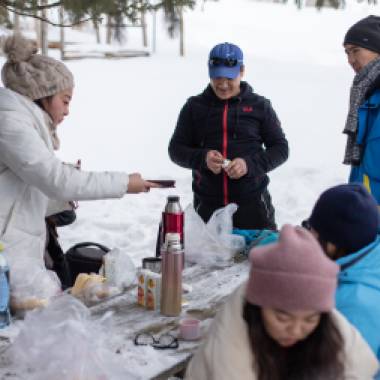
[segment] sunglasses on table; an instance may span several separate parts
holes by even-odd
[[[222,65],[228,67],[235,67],[238,63],[240,64],[243,62],[240,60],[229,58],[223,58],[215,57],[209,59],[209,65],[212,66],[220,66]]]
[[[178,348],[179,344],[178,343],[178,339],[174,336],[170,334],[166,333],[161,335],[157,338],[149,333],[140,333],[135,336],[134,341],[135,345],[145,346],[149,345],[156,349],[173,349]]]

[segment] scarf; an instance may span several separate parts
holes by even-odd
[[[44,118],[48,127],[49,132],[53,146],[54,150],[59,150],[60,146],[60,142],[59,138],[57,134],[57,126],[53,124],[53,121],[47,112],[44,111],[43,114],[44,114]]]
[[[347,140],[345,154],[343,163],[350,165],[359,165],[362,157],[363,146],[357,143],[358,115],[358,109],[365,99],[365,95],[372,84],[379,75],[380,71],[380,57],[373,60],[364,67],[354,78],[350,93],[350,100],[349,109],[345,126],[343,133],[347,134]]]

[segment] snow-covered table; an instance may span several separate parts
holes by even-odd
[[[226,267],[203,267],[197,265],[184,269],[184,283],[191,285],[192,290],[185,295],[186,303],[183,308],[181,315],[177,317],[165,317],[157,311],[149,311],[137,305],[137,292],[136,288],[92,307],[91,311],[94,316],[100,316],[107,312],[112,311],[113,326],[110,332],[108,345],[113,352],[128,363],[128,367],[135,376],[133,379],[166,379],[184,369],[193,352],[198,346],[200,341],[187,342],[179,339],[179,347],[175,349],[156,350],[148,346],[134,346],[134,336],[140,332],[147,332],[157,335],[167,332],[177,334],[179,320],[185,316],[192,316],[201,320],[201,329],[204,334],[216,312],[231,292],[248,277],[249,264],[246,260]],[[8,372],[0,356],[0,379],[24,380],[28,378],[20,374]]]

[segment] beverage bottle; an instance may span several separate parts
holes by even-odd
[[[180,239],[180,233],[169,233],[166,234],[165,241],[161,250],[162,262],[161,303],[161,314],[168,316],[177,316],[181,313],[182,305],[182,276],[183,254],[183,248]]]
[[[9,272],[9,268],[4,255],[0,253],[0,329],[5,327],[9,325],[11,320],[10,315],[10,293]],[[2,251],[2,247],[0,243],[0,252]]]
[[[160,251],[165,238],[167,233],[179,233],[182,246],[184,245],[184,213],[182,210],[179,200],[179,196],[168,196],[166,205],[164,210],[162,214],[162,219],[160,227],[157,241],[156,246],[156,257],[160,256]]]

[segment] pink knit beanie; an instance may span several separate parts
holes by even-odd
[[[283,310],[313,310],[322,312],[331,310],[335,305],[335,292],[337,283],[338,265],[328,258],[323,252],[320,246],[311,233],[300,227],[294,227],[290,225],[284,225],[280,233],[278,242],[273,244],[255,248],[250,252],[251,270],[246,291],[247,302],[264,307],[275,308]]]

